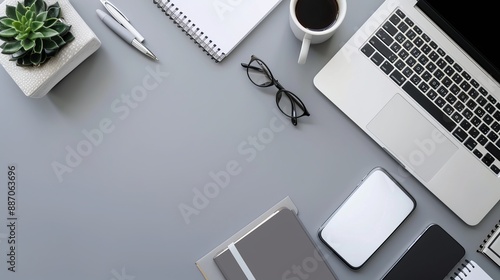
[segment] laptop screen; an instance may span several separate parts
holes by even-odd
[[[458,0],[460,1],[442,0],[419,0],[417,6],[442,29],[483,68],[494,78],[500,83],[500,53],[495,42],[497,40],[498,14],[497,10],[492,6],[490,2],[484,1],[479,2]]]

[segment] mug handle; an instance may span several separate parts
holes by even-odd
[[[298,62],[298,64],[305,64],[309,50],[311,42],[311,35],[306,33],[303,38],[300,52]]]

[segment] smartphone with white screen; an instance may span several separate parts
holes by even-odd
[[[318,234],[321,240],[352,269],[359,269],[392,234],[412,212],[416,206],[416,202],[406,190],[391,176],[382,168],[378,167],[372,170],[320,228]]]

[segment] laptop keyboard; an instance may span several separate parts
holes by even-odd
[[[472,77],[410,19],[398,8],[380,27],[360,50],[375,64],[448,131],[496,175],[500,175],[500,103]]]

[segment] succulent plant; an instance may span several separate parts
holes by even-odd
[[[0,40],[5,41],[0,46],[2,50],[1,54],[11,55],[11,61],[16,61],[18,66],[39,66],[46,62],[57,54],[67,43],[71,42],[74,38],[70,31],[71,25],[64,23],[61,17],[61,9],[58,2],[49,6],[42,0],[24,0],[24,3],[19,2],[16,7],[8,5],[6,5],[6,16],[0,17]]]

